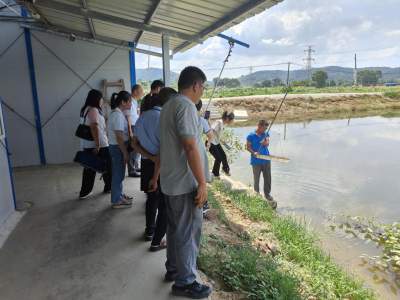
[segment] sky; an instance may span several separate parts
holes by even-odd
[[[231,28],[223,33],[250,44],[249,49],[236,45],[222,77],[236,77],[250,73],[248,66],[255,66],[252,71],[288,68],[286,65],[270,66],[265,65],[282,63],[290,61],[296,63],[292,68],[303,68],[305,55],[304,51],[310,44],[315,51],[313,55],[315,67],[334,65],[349,67],[354,67],[354,53],[357,53],[357,63],[359,67],[383,66],[400,67],[400,0],[285,0],[277,5]],[[218,37],[213,37],[185,52],[175,55],[171,63],[171,69],[177,72],[187,65],[195,65],[201,67],[206,73],[209,78],[216,76],[228,50],[228,45],[227,41]],[[146,68],[148,61],[147,55],[137,54],[137,68]],[[150,67],[161,67],[161,59],[154,57],[150,57]],[[228,69],[237,66],[247,68],[239,69]]]

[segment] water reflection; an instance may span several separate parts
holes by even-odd
[[[288,157],[291,163],[285,164],[272,162],[272,194],[277,202],[281,213],[293,213],[311,219],[311,225],[322,234],[323,244],[341,264],[354,269],[366,279],[368,283],[374,284],[374,278],[368,281],[367,271],[360,267],[360,254],[365,252],[372,255],[378,251],[373,246],[349,237],[341,239],[325,232],[320,225],[329,223],[329,215],[345,215],[375,217],[379,222],[390,223],[399,220],[400,203],[399,199],[400,189],[398,178],[400,171],[399,151],[400,147],[400,118],[369,117],[352,119],[304,122],[300,123],[275,124],[271,132],[271,154]],[[243,152],[231,168],[233,178],[252,185],[252,172],[249,163],[249,153]],[[248,133],[256,128],[251,127],[235,128],[235,132],[244,142]],[[375,287],[387,300],[394,295],[389,285],[385,288]]]

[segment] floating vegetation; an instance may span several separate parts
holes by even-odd
[[[347,217],[345,221],[340,223],[338,227],[346,233],[358,238],[365,240],[367,242],[374,242],[382,251],[381,255],[377,256],[371,256],[364,254],[361,257],[363,261],[369,261],[373,267],[369,270],[374,273],[378,271],[385,272],[391,272],[396,278],[395,283],[396,281],[397,288],[400,288],[400,223],[396,222],[389,224],[383,224],[371,219],[360,217]],[[330,225],[330,229],[335,229],[335,225]]]

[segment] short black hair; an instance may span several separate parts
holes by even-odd
[[[150,97],[149,103],[150,103],[148,107],[145,107],[145,109],[149,109],[155,107],[153,106],[157,106],[161,107],[173,96],[177,94],[177,90],[176,92],[173,88],[167,87],[165,87],[161,89],[159,93],[151,96]]]
[[[111,97],[110,103],[111,109],[115,109],[116,108],[123,102],[127,102],[131,101],[131,94],[126,91],[121,91],[118,93],[113,93]]]
[[[154,80],[151,84],[151,90],[158,89],[156,88],[161,88],[165,87],[165,85],[163,81],[161,80]]]
[[[133,93],[140,88],[141,88],[141,85],[139,84],[134,84],[131,89],[132,94]]]
[[[200,99],[198,103],[195,105],[198,112],[199,111],[202,109],[202,100]]]
[[[230,121],[234,120],[235,116],[233,112],[228,113],[228,111],[224,111],[222,115],[222,119],[224,120],[228,120]]]
[[[269,123],[264,119],[262,119],[258,121],[258,125],[261,126],[263,126],[268,127],[269,125]]]
[[[197,82],[201,82],[203,83],[207,80],[206,76],[203,71],[199,68],[194,66],[188,66],[183,69],[180,74],[178,81],[178,90],[181,91],[188,88],[192,86]]]

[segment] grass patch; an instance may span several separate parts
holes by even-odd
[[[287,263],[292,272],[296,273],[308,288],[311,294],[319,299],[375,299],[373,293],[365,288],[361,282],[353,278],[345,272],[333,262],[331,258],[324,253],[317,244],[317,237],[306,229],[304,225],[290,217],[280,216],[273,212],[262,198],[257,196],[251,196],[245,193],[231,191],[226,189],[222,182],[214,182],[213,188],[227,195],[235,206],[243,211],[250,219],[260,222],[266,222],[270,224],[271,230],[277,239],[281,249],[281,253],[277,258]]]
[[[384,96],[392,99],[400,99],[400,91],[386,91],[385,93],[384,91]]]
[[[299,290],[299,282],[295,277],[280,270],[278,263],[271,257],[262,255],[249,244],[244,241],[239,245],[229,245],[216,237],[212,236],[202,240],[202,245],[198,261],[199,267],[210,275],[222,281],[228,289],[245,294],[247,299],[302,299]]]
[[[376,93],[395,92],[400,93],[400,87],[386,87],[384,86],[368,87],[356,86],[358,87],[347,86],[325,87],[326,88],[306,87],[302,86],[294,87],[292,85],[290,93],[293,94],[336,93]],[[283,87],[256,88],[254,87],[240,87],[238,88],[225,88],[217,90],[215,94],[215,98],[222,97],[250,96],[256,95],[260,95],[283,94]],[[205,97],[210,96],[211,91],[207,91]]]

